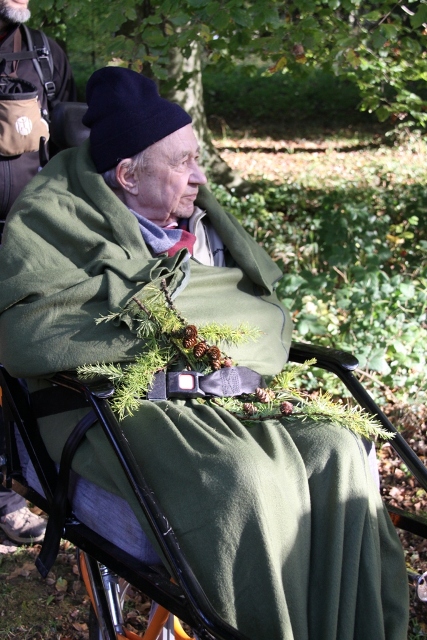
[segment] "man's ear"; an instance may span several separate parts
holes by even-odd
[[[129,171],[129,159],[122,159],[116,168],[116,179],[121,188],[125,191],[133,195],[137,195],[139,190],[139,182],[135,174]]]

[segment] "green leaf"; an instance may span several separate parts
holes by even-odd
[[[294,292],[307,282],[304,278],[298,275],[293,274],[289,275],[285,275],[280,282],[280,288],[282,295],[288,295]]]
[[[197,8],[205,7],[208,3],[209,0],[187,0],[187,4],[192,7]]]
[[[216,31],[221,31],[227,27],[230,23],[230,15],[225,11],[218,11],[212,18],[212,26]]]
[[[386,360],[386,355],[384,349],[375,349],[371,354],[368,359],[367,363],[367,367],[384,375],[390,373],[390,368]]]
[[[239,8],[235,8],[230,11],[231,18],[233,19],[235,23],[241,26],[246,27],[250,27],[252,24],[252,19],[250,13],[244,10]]]
[[[363,16],[364,20],[370,21],[372,22],[376,22],[380,20],[382,16],[381,12],[377,10],[367,13]]]
[[[379,122],[384,122],[389,118],[390,114],[390,113],[389,109],[383,106],[381,106],[375,110],[375,113],[378,118]]]
[[[417,28],[427,22],[427,4],[420,4],[417,10],[414,15],[410,17],[410,21],[413,28]]]

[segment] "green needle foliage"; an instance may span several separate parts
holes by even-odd
[[[229,345],[257,339],[260,332],[246,323],[236,327],[215,323],[208,324],[198,328],[188,323],[174,306],[164,281],[159,286],[148,285],[139,296],[133,297],[123,309],[116,313],[96,319],[98,323],[109,321],[117,322],[126,320],[131,329],[141,338],[141,353],[130,365],[104,364],[86,365],[79,368],[78,373],[83,379],[104,376],[114,383],[116,391],[110,403],[120,420],[137,411],[153,382],[155,373],[173,366],[175,370],[189,369],[207,372],[233,364],[213,342]],[[265,420],[269,418],[327,420],[352,430],[362,436],[388,438],[392,435],[383,430],[372,417],[359,408],[350,408],[332,401],[330,394],[323,394],[311,399],[300,391],[298,380],[317,361],[313,359],[303,364],[289,366],[273,379],[269,389],[257,389],[256,393],[238,398],[218,398],[206,401],[222,407],[243,421]],[[215,361],[209,354],[209,344],[216,354]],[[200,355],[196,349],[201,346]]]
[[[120,419],[133,414],[138,408],[153,383],[154,375],[159,371],[172,367],[176,370],[195,370],[206,373],[212,372],[212,362],[207,355],[196,356],[193,350],[194,344],[186,345],[184,340],[185,330],[189,325],[173,305],[164,281],[145,286],[139,297],[134,297],[118,312],[96,318],[95,323],[112,322],[116,323],[125,322],[129,327],[141,340],[141,353],[131,364],[104,363],[88,364],[78,368],[77,373],[83,379],[105,377],[115,384],[116,392],[110,404]],[[261,334],[259,330],[244,323],[236,327],[214,322],[198,328],[191,324],[190,328],[197,336],[196,343],[201,344],[206,351],[213,344],[235,345],[250,340],[255,340]],[[219,357],[224,362],[228,357],[218,348]]]
[[[316,360],[312,359],[302,364],[292,365],[288,364],[279,375],[274,378],[269,388],[244,398],[217,398],[211,402],[225,409],[244,422],[252,423],[258,420],[267,420],[273,418],[279,418],[286,421],[302,420],[327,421],[350,430],[359,435],[368,439],[380,438],[384,440],[390,440],[394,435],[383,428],[376,419],[359,406],[353,406],[333,401],[331,394],[327,393],[320,393],[314,396],[308,396],[298,388],[298,378],[312,366],[316,364]],[[260,401],[262,395],[264,399]]]

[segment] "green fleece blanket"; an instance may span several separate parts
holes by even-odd
[[[328,424],[270,419],[245,426],[223,409],[193,401],[176,400],[152,403],[145,401],[135,414],[121,423],[137,460],[163,507],[196,574],[218,612],[250,638],[280,640],[403,640],[407,636],[408,594],[402,549],[371,477],[362,443],[353,433]],[[165,276],[180,313],[197,326],[207,320],[231,323],[246,321],[260,329],[260,340],[234,348],[233,359],[268,376],[276,374],[286,362],[291,332],[289,317],[274,295],[274,283],[281,275],[275,264],[205,190],[198,199],[229,250],[226,268],[204,267],[180,252],[173,258],[152,258],[143,241],[136,221],[95,172],[86,145],[57,155],[26,189],[10,214],[0,255],[0,359],[13,374],[27,378],[31,390],[48,385],[43,376],[86,363],[131,361],[142,345],[125,323],[95,325],[95,318],[117,310],[146,284]],[[129,501],[147,534],[151,535],[99,426],[90,429],[76,456],[73,468],[81,475]],[[65,440],[82,412],[77,411],[46,418],[40,422],[41,433],[53,458],[58,460]]]

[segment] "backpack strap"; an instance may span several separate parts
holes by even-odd
[[[39,77],[50,106],[53,107],[55,103],[56,87],[53,77],[54,67],[52,56],[48,40],[45,34],[41,31],[29,28],[23,24],[22,26],[27,41],[28,51],[21,51],[21,46],[20,29],[18,29],[19,35],[18,46],[14,46],[14,51],[10,53],[0,53],[0,63],[28,59],[32,59],[34,66]],[[15,39],[13,44],[17,45]]]
[[[53,77],[54,66],[48,40],[45,34],[41,31],[34,29],[29,29],[26,25],[22,25],[27,41],[28,49],[28,53],[32,52],[33,64],[38,74],[49,102],[52,107],[56,94],[56,88]]]

